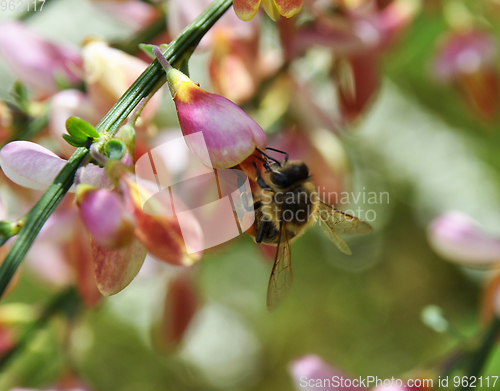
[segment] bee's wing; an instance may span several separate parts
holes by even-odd
[[[365,222],[355,217],[338,210],[322,202],[319,202],[318,207],[318,218],[320,226],[329,239],[333,241],[340,251],[349,255],[352,253],[346,242],[338,234],[348,235],[361,234],[372,232],[372,227]]]
[[[319,219],[324,221],[328,227],[337,233],[343,235],[366,234],[372,232],[372,227],[367,223],[355,217],[336,209],[335,208],[320,201],[318,204],[318,213],[320,214]]]
[[[269,312],[273,311],[282,303],[290,288],[292,283],[291,250],[284,222],[280,222],[280,226],[279,241],[278,240],[277,250],[271,275],[268,287],[267,300],[267,307]]]
[[[328,225],[322,220],[320,218],[319,223],[321,228],[328,238],[338,247],[340,251],[344,253],[344,254],[351,255],[352,253],[347,243]]]

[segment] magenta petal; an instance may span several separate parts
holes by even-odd
[[[81,218],[94,241],[100,245],[110,248],[121,247],[131,242],[134,232],[134,228],[135,224],[133,216],[126,211],[121,199],[117,193],[106,190],[87,190],[80,194],[80,186],[77,195]]]
[[[109,249],[99,245],[95,242],[91,240],[92,252],[92,257],[97,285],[101,293],[105,296],[109,296],[117,293],[124,289],[134,278],[140,270],[146,256],[147,251],[137,239],[133,239],[128,246],[117,249]]]
[[[255,147],[266,149],[267,139],[263,130],[253,119],[234,103],[219,95],[206,92],[181,72],[172,68],[167,73],[168,84],[175,103],[181,128],[188,146],[201,162],[207,166],[220,169],[233,167],[242,162],[255,151]]]
[[[458,212],[448,212],[435,219],[432,223],[429,230],[429,241],[434,250],[442,256],[450,260],[462,263],[485,265],[500,261],[500,237],[495,237],[483,231],[475,221],[465,214]]]

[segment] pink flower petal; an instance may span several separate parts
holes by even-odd
[[[147,252],[143,245],[137,239],[133,239],[128,246],[117,249],[109,249],[99,245],[95,242],[91,240],[92,250],[92,257],[97,285],[101,293],[105,296],[109,296],[117,293],[124,289],[133,279],[139,271],[145,259]]]
[[[431,224],[428,235],[430,243],[436,252],[445,258],[455,262],[479,265],[488,265],[500,261],[500,237],[496,237],[489,234],[482,230],[477,223],[468,216],[459,212],[447,212],[434,220]]]
[[[6,144],[0,151],[0,165],[5,175],[14,182],[19,185],[37,190],[44,190],[52,183],[54,179],[64,166],[66,162],[51,151],[35,143],[27,141],[16,141]]]
[[[189,136],[198,133],[203,137],[186,137],[186,143],[191,150],[207,167],[220,168],[229,168],[235,166],[243,161],[254,152],[256,147],[266,149],[267,139],[261,127],[237,105],[222,96],[206,92],[179,71],[171,69],[168,73],[169,86],[176,106],[180,124],[184,136]],[[208,149],[209,160],[204,152]]]
[[[80,215],[84,224],[95,242],[101,246],[112,248],[122,247],[131,241],[134,233],[134,219],[126,210],[119,195],[115,192],[99,189],[89,190],[88,185],[80,185],[77,191],[77,200],[80,210]]]
[[[77,183],[87,184],[96,188],[105,189],[110,189],[114,187],[113,183],[112,183],[107,174],[105,169],[100,167],[93,164],[88,164],[88,165],[81,167],[77,170],[76,177],[78,181]],[[73,186],[70,190],[70,192],[75,192],[75,187]]]
[[[25,187],[37,190],[46,190],[67,162],[49,150],[35,143],[27,141],[15,141],[4,146],[0,151],[0,166],[7,177],[17,184]],[[105,169],[89,163],[87,166],[79,168],[76,175],[79,182],[88,184],[98,188],[112,188],[113,186],[107,176]],[[76,187],[72,186],[68,192],[74,192]]]

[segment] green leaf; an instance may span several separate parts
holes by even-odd
[[[156,59],[156,57],[153,52],[152,50],[155,45],[149,44],[145,44],[141,43],[140,45],[139,43],[139,48],[152,59]],[[161,49],[166,49],[168,45],[162,44],[160,46]]]
[[[62,135],[62,136],[68,144],[78,148],[79,147],[84,147],[87,139],[81,140],[82,139],[77,139],[69,135],[65,134]]]
[[[100,137],[99,133],[96,130],[93,126],[84,120],[80,118],[76,117],[70,117],[66,122],[66,127],[69,134],[78,140],[85,141],[89,137],[96,139]]]
[[[24,113],[28,114],[30,105],[27,89],[26,89],[25,85],[18,80],[16,80],[12,88],[12,92],[11,93],[19,109]]]

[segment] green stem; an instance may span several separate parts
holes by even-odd
[[[483,338],[479,347],[472,358],[466,376],[469,380],[473,377],[477,378],[481,373],[491,351],[496,344],[496,341],[499,335],[500,329],[500,317],[495,317],[491,323],[489,328],[483,337]],[[467,386],[460,389],[462,391],[468,390],[471,387]]]
[[[27,215],[25,225],[20,231],[17,239],[12,246],[0,268],[0,298],[43,225],[61,201],[73,183],[76,171],[88,153],[87,148],[78,148],[47,190]],[[165,83],[165,73],[157,60],[154,60],[99,123],[96,128],[101,133],[113,136],[141,100]],[[232,0],[216,0],[173,41],[169,44],[164,53],[166,58],[171,64],[176,65],[182,58],[184,53],[194,48],[213,25],[232,5]]]
[[[79,297],[74,288],[69,288],[56,296],[46,307],[40,317],[34,322],[27,326],[18,341],[16,345],[3,354],[0,360],[0,370],[4,367],[16,353],[22,349],[36,334],[40,330],[44,327],[49,319],[56,314],[63,311],[72,311],[79,302]]]

